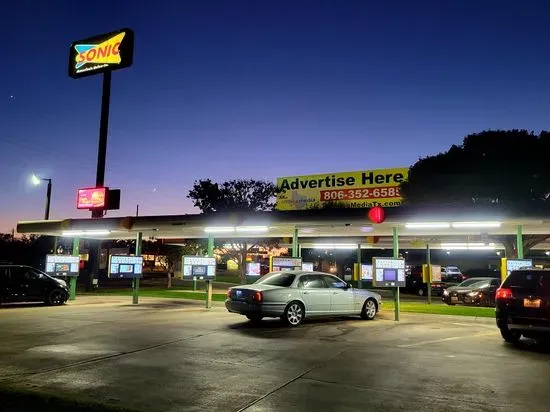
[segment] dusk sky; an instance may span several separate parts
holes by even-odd
[[[80,2],[23,0],[11,3],[0,27],[3,53],[0,80],[0,232],[11,231],[18,220],[43,219],[45,187],[31,187],[29,177],[32,172],[53,179],[52,218],[89,217],[89,212],[75,210],[76,188],[94,186],[101,91],[101,75],[74,80],[66,75],[70,42],[128,26],[135,31],[134,66],[113,73],[111,109],[105,186],[122,189],[122,208],[108,216],[133,214],[138,203],[141,214],[188,213],[195,211],[186,195],[194,180],[207,177],[218,181],[236,178],[257,178],[273,180],[278,176],[409,166],[420,157],[436,153],[461,142],[465,135],[490,128],[550,129],[550,3],[543,1],[470,0],[408,1],[269,1],[92,1]]]

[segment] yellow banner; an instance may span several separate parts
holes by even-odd
[[[383,169],[348,172],[277,178],[277,186],[282,192],[278,195],[276,209],[281,210],[300,210],[314,208],[320,208],[330,203],[352,208],[369,208],[374,206],[393,207],[401,205],[402,201],[399,185],[408,178],[408,168],[397,168],[393,169]]]

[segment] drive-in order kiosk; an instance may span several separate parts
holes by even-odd
[[[373,287],[406,287],[405,270],[405,260],[401,258],[381,258],[375,257],[373,260]]]
[[[139,278],[142,276],[143,262],[143,258],[140,256],[130,256],[114,255],[110,255],[109,259],[108,274],[109,278]]]
[[[79,276],[79,266],[80,260],[79,256],[63,255],[46,255],[46,262],[45,271],[48,275],[57,277],[74,276]]]
[[[182,271],[184,279],[191,279],[196,281],[197,279],[206,281],[206,307],[209,308],[212,306],[212,281],[215,280],[216,274],[216,259],[213,257],[191,256],[183,256],[183,260],[182,265],[183,269]]]

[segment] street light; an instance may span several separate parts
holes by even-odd
[[[37,186],[41,184],[42,181],[46,181],[48,183],[47,188],[46,200],[45,211],[45,220],[49,220],[50,208],[51,199],[52,185],[52,179],[46,178],[39,178],[34,173],[31,177],[31,181],[33,185]]]

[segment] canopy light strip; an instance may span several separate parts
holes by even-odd
[[[73,231],[63,231],[62,234],[63,237],[88,236],[97,235],[107,235],[111,233],[109,230],[75,230]]]
[[[495,221],[481,221],[477,222],[454,222],[452,223],[452,227],[457,229],[464,228],[498,228],[501,226],[501,222]]]
[[[446,222],[410,222],[405,224],[406,229],[431,229],[450,228],[450,223]]]

